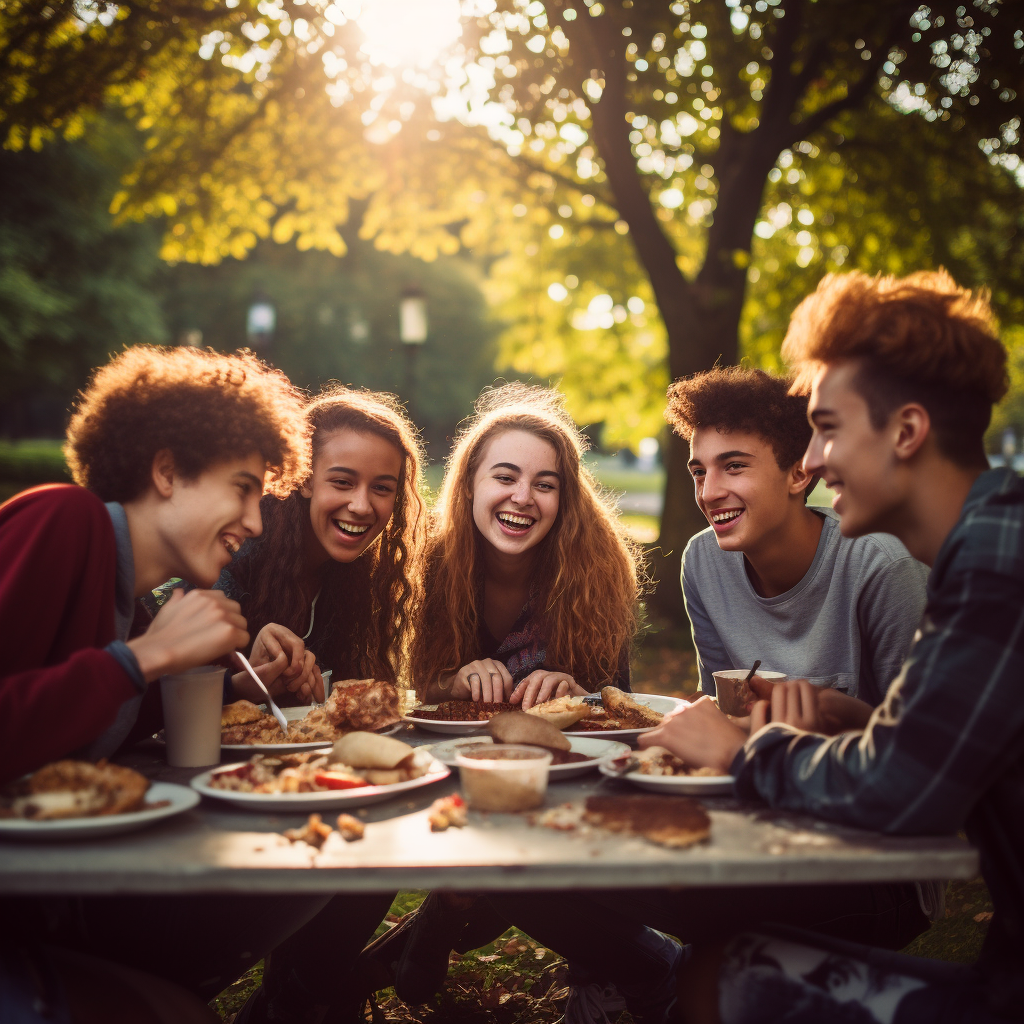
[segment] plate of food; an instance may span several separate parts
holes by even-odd
[[[545,718],[569,736],[599,736],[610,739],[624,739],[633,738],[660,725],[665,715],[686,702],[679,698],[660,695],[627,693],[615,687],[605,686],[598,695],[584,697],[562,697],[531,707],[527,713]]]
[[[403,716],[403,720],[413,724],[424,730],[441,734],[458,735],[481,734],[485,731],[487,722],[498,714],[515,710],[522,710],[516,705],[505,702],[487,702],[452,700],[433,705],[420,704]]]
[[[622,739],[634,737],[659,725],[665,714],[687,702],[679,698],[647,694],[630,694],[611,686],[602,689],[600,695],[556,698],[530,708],[526,713],[543,718],[570,736],[586,736],[597,735],[609,739]],[[499,714],[522,710],[519,705],[505,702],[483,702],[454,700],[435,705],[419,705],[403,718],[427,731],[460,735],[482,735],[486,729],[486,723]]]
[[[224,706],[222,714],[221,750],[238,753],[291,753],[315,750],[329,745],[346,733],[356,731],[394,732],[400,727],[399,696],[395,686],[386,682],[366,679],[340,681],[333,686],[330,695],[325,704],[281,709],[290,723],[287,735],[282,732],[275,718],[257,705],[245,700]]]
[[[168,783],[153,783],[134,770],[102,761],[98,763],[66,760],[48,764],[34,773],[8,785],[0,792],[0,840],[35,841],[89,839],[133,831],[190,809],[198,804],[198,795],[187,787]]]
[[[301,812],[321,808],[368,805],[444,779],[450,774],[449,768],[421,748],[417,749],[396,739],[375,733],[355,731],[346,734],[329,747],[311,751],[256,754],[244,762],[215,768],[194,777],[190,784],[197,793],[247,809]]]
[[[503,743],[524,744],[541,747],[553,753],[548,775],[551,781],[562,781],[581,775],[598,767],[602,760],[630,754],[630,749],[626,744],[593,737],[569,737],[544,720],[519,711],[510,711],[496,716],[487,723],[487,735],[461,737],[433,744],[429,748],[434,757],[450,766],[455,766],[457,757],[471,751]]]
[[[653,792],[666,794],[673,793],[693,796],[732,795],[735,780],[733,776],[711,768],[693,768],[664,748],[657,745],[629,754],[637,764],[634,770],[621,774],[628,757],[620,757],[604,761],[600,767],[601,773],[614,778],[621,778],[642,789]]]

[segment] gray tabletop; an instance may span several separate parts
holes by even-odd
[[[468,827],[432,834],[426,812],[434,799],[457,790],[457,769],[451,778],[357,812],[367,824],[364,840],[347,843],[334,833],[319,852],[303,843],[290,843],[280,832],[303,823],[306,814],[252,813],[206,798],[194,809],[138,832],[100,840],[42,844],[5,843],[0,846],[0,893],[116,893],[392,891],[398,889],[496,890],[673,886],[734,886],[968,878],[978,874],[978,854],[961,839],[891,837],[840,827],[723,798],[703,800],[712,820],[711,840],[685,850],[671,850],[642,840],[586,828],[560,832],[531,822],[533,816],[471,813]],[[579,805],[592,793],[635,792],[629,785],[593,774],[549,786],[546,806]],[[199,770],[169,769],[160,758],[162,748],[148,742],[121,759],[159,781],[185,782]],[[403,738],[417,744],[442,739],[409,728]]]

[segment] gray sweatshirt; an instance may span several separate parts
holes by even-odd
[[[768,599],[758,595],[749,581],[742,552],[721,551],[711,527],[692,538],[683,555],[682,585],[698,659],[702,692],[715,695],[714,671],[751,666],[759,658],[763,669],[784,672],[792,678],[808,678],[817,685],[833,687],[877,706],[908,653],[924,607],[927,567],[913,558],[900,541],[890,535],[877,533],[854,539],[842,537],[837,516],[831,509],[815,508],[825,520],[815,556],[804,578],[788,592]]]

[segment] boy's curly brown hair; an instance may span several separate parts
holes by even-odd
[[[794,310],[781,353],[796,370],[794,389],[808,391],[820,366],[852,359],[861,363],[854,385],[867,404],[872,425],[880,431],[894,410],[904,404],[917,401],[928,411],[939,450],[955,464],[988,467],[982,440],[994,406],[1008,390],[1007,354],[998,336],[987,292],[962,289],[945,270],[917,272],[902,278],[853,272],[826,275],[815,290]]]
[[[88,386],[78,395],[63,448],[73,479],[106,501],[126,502],[138,497],[148,487],[154,456],[163,449],[171,451],[177,471],[192,480],[212,465],[257,452],[267,461],[266,492],[284,495],[309,475],[309,455],[302,395],[280,371],[270,368],[251,353],[226,354],[189,348],[162,348],[142,345],[131,347],[94,372]]]
[[[769,374],[763,370],[733,366],[715,368],[675,382],[669,387],[666,418],[676,432],[689,442],[697,428],[711,427],[725,431],[751,432],[763,439],[771,448],[780,469],[788,470],[803,457],[812,434],[807,415],[808,400],[806,396],[790,394],[791,380]]]

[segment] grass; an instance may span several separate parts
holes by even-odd
[[[406,1006],[390,988],[377,993],[370,1010],[373,1024],[387,1021],[396,1024],[558,1024],[568,992],[567,965],[558,955],[513,927],[494,942],[464,955],[451,953],[447,982],[439,994],[424,1006]],[[978,956],[993,908],[984,882],[978,880],[948,883],[946,917],[905,949],[910,954],[953,962],[972,963]],[[230,1022],[262,978],[262,962],[210,1003],[224,1022]],[[377,930],[377,935],[420,904],[425,892],[400,892],[386,920]],[[623,1012],[617,1024],[630,1024],[632,1017]]]

